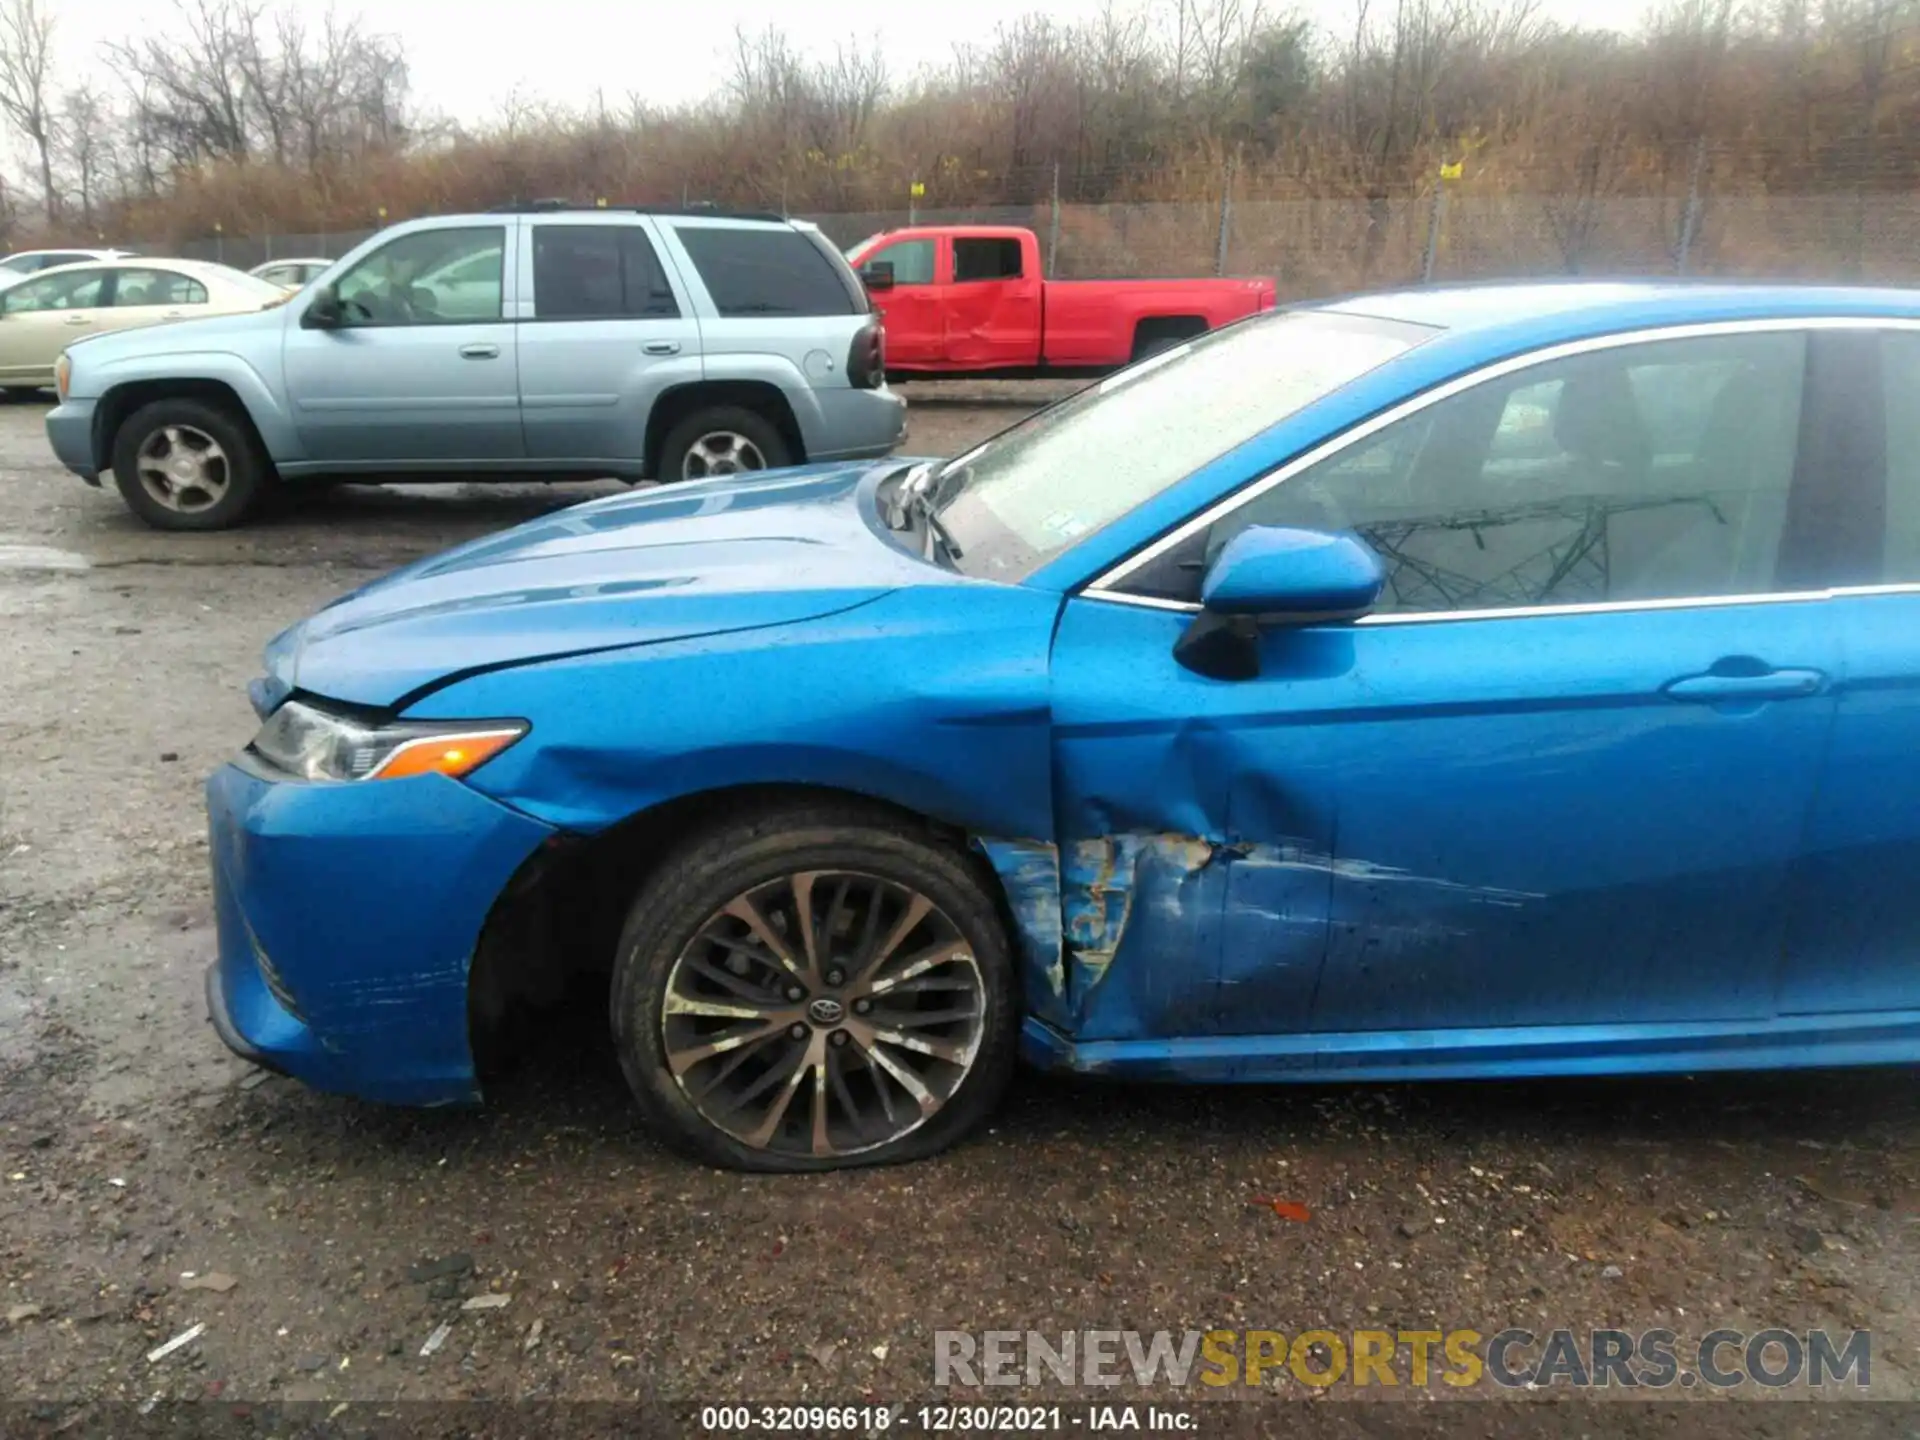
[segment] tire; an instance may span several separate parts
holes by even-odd
[[[664,483],[763,469],[775,469],[794,463],[793,449],[777,427],[761,413],[739,406],[726,405],[699,409],[675,425],[665,437],[657,467],[657,478]],[[701,469],[697,462],[703,446],[720,451],[719,436],[733,438],[732,448],[742,461],[733,469]],[[688,473],[690,459],[695,460],[694,473]],[[761,463],[749,463],[756,455]]]
[[[150,527],[172,531],[210,531],[236,526],[260,507],[266,487],[267,460],[250,428],[226,408],[197,399],[183,397],[158,400],[138,409],[122,423],[114,439],[112,457],[115,482],[128,507]],[[165,457],[177,451],[184,462],[193,464],[208,482],[221,476],[217,490],[172,478]],[[175,485],[180,504],[169,504],[160,493]],[[142,453],[153,445],[162,452],[142,465]],[[212,463],[203,441],[217,447],[219,462]],[[151,476],[158,462],[161,478],[143,478],[143,469]]]
[[[1001,915],[978,863],[929,832],[859,803],[821,801],[748,812],[718,821],[670,856],[644,883],[619,938],[610,998],[613,1031],[624,1074],[649,1125],[679,1151],[723,1168],[762,1172],[808,1172],[913,1160],[937,1153],[978,1125],[997,1105],[1016,1066],[1019,1021],[1018,988]],[[819,965],[807,966],[807,946],[796,938],[789,951],[810,980],[803,1001],[800,982],[763,959],[748,962],[746,948],[768,957],[767,946],[709,948],[713,927],[744,926],[725,910],[746,894],[768,928],[821,936]],[[932,1039],[955,1053],[937,1060],[886,1043],[883,1063],[873,1061],[876,1031]],[[693,987],[750,1007],[718,1021],[684,1013]],[[882,1073],[886,1061],[909,1070],[938,1105],[928,1115]],[[868,968],[861,961],[883,947],[905,915],[908,891],[929,903],[924,918]],[[709,1114],[770,1076],[765,1107],[733,1106],[731,1129]],[[770,1139],[756,1144],[749,1132],[785,1089],[789,1097]],[[763,1013],[767,1018],[751,1044],[733,1044],[692,1065],[686,1059],[715,1039],[753,1032]],[[811,873],[811,926],[800,931],[793,878]],[[890,901],[876,909],[877,944],[857,900],[885,889]],[[910,977],[899,975],[902,960],[951,952],[950,958]],[[849,947],[838,970],[830,941],[836,929]],[[881,989],[918,977],[913,990],[878,998]],[[709,957],[700,972],[681,966],[683,954]],[[822,1126],[830,1136],[832,1153],[816,1153]],[[722,956],[735,978],[720,977],[711,957]],[[839,1019],[815,1011],[824,1000],[839,1008]],[[941,1021],[948,1007],[966,1018]]]

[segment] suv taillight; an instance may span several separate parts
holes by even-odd
[[[877,318],[857,332],[853,340],[847,363],[848,382],[855,388],[879,388],[885,381],[885,346],[883,325]]]

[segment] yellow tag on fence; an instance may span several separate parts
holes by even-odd
[[[1439,169],[1439,177],[1444,180],[1453,180],[1461,178],[1463,171],[1463,162],[1443,163]]]

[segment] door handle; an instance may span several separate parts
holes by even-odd
[[[679,353],[681,346],[679,342],[668,340],[647,341],[643,346],[643,354],[665,356]]]
[[[1797,698],[1817,694],[1825,688],[1828,676],[1819,670],[1804,668],[1786,668],[1745,675],[1705,673],[1678,678],[1663,686],[1663,693],[1677,701],[1707,703]]]
[[[476,359],[486,359],[497,358],[500,353],[500,348],[497,344],[485,343],[470,343],[460,347],[460,355],[465,358]]]
[[[90,318],[84,315],[71,315],[66,317],[64,323],[74,326],[90,324]]]

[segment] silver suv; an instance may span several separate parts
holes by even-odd
[[[683,480],[805,462],[883,456],[905,437],[905,403],[886,386],[881,324],[846,260],[814,226],[773,217],[538,206],[401,223],[362,243],[298,294],[259,313],[192,321],[75,342],[55,369],[61,404],[47,416],[47,435],[61,462],[94,485],[110,471],[130,509],[159,529],[214,529],[240,523],[277,481],[615,477]]]

